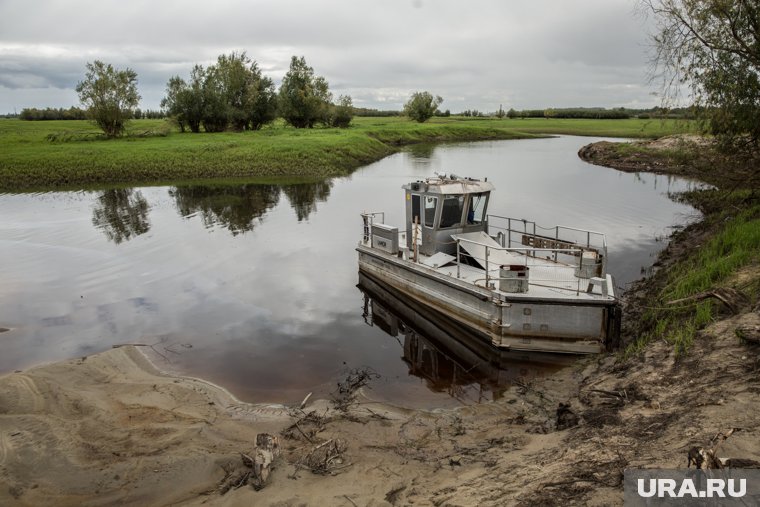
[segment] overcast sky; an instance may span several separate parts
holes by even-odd
[[[193,64],[211,64],[219,54],[245,50],[278,85],[293,55],[303,55],[318,75],[325,76],[334,95],[350,94],[357,106],[399,110],[412,91],[428,90],[445,98],[441,109],[495,111],[501,103],[505,109],[587,106],[620,107],[649,107],[659,104],[648,81],[648,29],[646,20],[635,13],[635,0],[298,0],[263,1],[241,0],[188,1],[170,0],[0,0],[0,114],[27,107],[67,107],[79,104],[74,88],[84,76],[86,62],[98,59],[137,71],[142,109],[158,109],[167,80],[174,74],[187,78]]]

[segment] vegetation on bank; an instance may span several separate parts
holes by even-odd
[[[377,160],[398,150],[400,146],[417,143],[527,138],[547,134],[635,137],[656,137],[690,128],[690,123],[635,120],[525,120],[466,118],[434,118],[423,124],[396,117],[381,118],[356,118],[348,129],[294,129],[277,122],[258,131],[181,134],[169,122],[161,120],[136,120],[131,123],[125,137],[107,140],[95,126],[85,121],[24,122],[17,120],[0,120],[0,189],[4,191],[85,186],[119,183],[145,183],[224,177],[271,177],[275,176],[320,177],[343,175],[360,166]]]
[[[720,289],[731,289],[721,296],[731,299],[738,307],[757,305],[760,288],[760,203],[746,191],[734,192],[711,190],[684,194],[683,200],[708,211],[702,226],[708,229],[703,243],[679,260],[665,272],[653,306],[646,307],[642,315],[642,333],[631,346],[629,352],[640,350],[647,342],[661,338],[672,344],[678,356],[687,351],[700,331],[727,311],[726,304],[715,298],[702,296]]]
[[[757,169],[757,157],[728,156],[703,141],[698,142],[661,140],[653,143],[598,143],[596,151],[585,148],[580,152],[583,157],[593,162],[629,171],[657,171],[700,179],[715,188],[690,191],[675,197],[703,212],[703,220],[675,234],[660,260],[660,269],[640,287],[633,287],[629,307],[632,314],[628,316],[631,340],[624,353],[628,356],[643,351],[648,343],[662,339],[672,344],[677,355],[687,352],[700,331],[713,322],[733,312],[740,312],[757,306],[760,298],[760,173]]]

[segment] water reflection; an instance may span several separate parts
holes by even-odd
[[[101,191],[93,208],[92,224],[102,231],[110,241],[119,244],[149,231],[151,226],[148,218],[149,206],[147,201],[139,190],[135,190],[131,188],[120,188]]]
[[[283,185],[282,190],[288,199],[297,216],[299,222],[307,220],[312,213],[316,212],[317,202],[326,202],[330,194],[333,184],[331,180],[327,180],[315,183],[306,183],[290,185]]]
[[[328,199],[332,186],[332,181],[327,180],[318,182],[281,185],[252,183],[237,185],[208,185],[178,186],[170,189],[169,194],[174,200],[179,213],[186,218],[199,215],[207,228],[219,225],[227,229],[234,235],[252,231],[256,225],[262,221],[266,213],[278,205],[282,194],[287,198],[295,212],[299,222],[307,220],[316,210],[318,202],[324,202]]]
[[[419,161],[425,161],[429,162],[433,158],[433,154],[435,150],[438,145],[431,143],[422,143],[418,144],[412,144],[404,149],[416,159],[423,159]]]
[[[207,228],[220,224],[234,235],[253,230],[257,222],[261,220],[267,212],[278,204],[280,197],[280,187],[276,185],[262,184],[245,184],[234,186],[228,186],[202,185],[173,187],[169,191],[169,195],[174,198],[177,209],[182,216],[187,218],[199,214]]]
[[[467,404],[500,399],[505,391],[516,381],[524,381],[549,374],[571,363],[575,358],[565,354],[549,354],[505,351],[492,347],[486,337],[469,331],[444,315],[418,304],[360,272],[358,286],[363,296],[363,320],[369,325],[380,329],[397,340],[403,351],[403,360],[407,365],[409,374],[423,379],[431,391],[444,393],[462,403]]]

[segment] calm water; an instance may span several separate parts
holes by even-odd
[[[360,169],[349,177],[297,185],[250,184],[138,188],[75,192],[0,195],[0,326],[12,329],[0,335],[0,372],[21,369],[37,363],[92,354],[120,343],[150,343],[159,367],[216,381],[247,401],[297,403],[309,392],[326,396],[349,367],[369,366],[382,376],[373,384],[371,394],[378,398],[421,406],[442,406],[497,397],[512,378],[543,373],[544,366],[501,355],[484,358],[447,347],[429,326],[397,312],[359,291],[355,247],[361,233],[361,210],[386,210],[388,223],[400,224],[403,211],[402,184],[432,175],[434,171],[487,178],[497,186],[489,213],[532,219],[543,225],[569,225],[607,233],[610,269],[621,286],[637,278],[652,261],[670,227],[696,216],[693,209],[669,200],[667,193],[690,188],[688,181],[647,174],[628,174],[586,164],[575,153],[592,138],[563,137],[552,139],[488,142],[414,148]]]

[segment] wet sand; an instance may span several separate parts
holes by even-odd
[[[223,389],[201,380],[162,374],[134,347],[117,348],[85,358],[50,364],[0,377],[0,505],[274,505],[278,506],[325,505],[546,505],[559,502],[571,505],[622,505],[621,473],[627,467],[684,468],[690,446],[707,444],[716,433],[740,427],[720,448],[720,456],[760,460],[760,379],[751,373],[760,359],[756,349],[740,343],[732,333],[736,324],[760,325],[760,316],[754,311],[710,325],[688,359],[676,361],[666,344],[653,344],[643,361],[616,362],[613,356],[590,358],[551,376],[511,388],[501,401],[456,409],[426,411],[401,409],[360,397],[346,414],[329,408],[328,402],[316,400],[301,412],[276,405],[259,406],[239,402]],[[217,489],[230,465],[240,464],[240,452],[251,453],[257,432],[280,434],[284,454],[276,461],[270,484],[258,492],[248,485],[221,495]],[[330,439],[341,439],[347,446],[341,467],[324,476],[294,466],[309,450]],[[310,410],[324,418],[324,425],[307,440],[291,432],[290,438],[279,433]],[[558,403],[568,403],[580,424],[569,429],[557,430]],[[626,391],[625,399],[613,404],[605,392]]]

